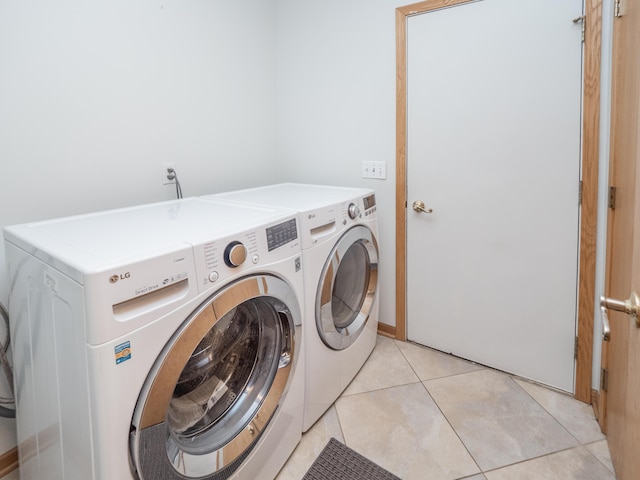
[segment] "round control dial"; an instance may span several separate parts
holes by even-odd
[[[246,260],[247,256],[247,249],[242,243],[237,241],[233,241],[226,246],[224,253],[224,260],[226,265],[232,268],[238,267]]]
[[[360,211],[359,207],[355,204],[351,203],[348,208],[348,214],[351,219],[354,219],[360,215]]]

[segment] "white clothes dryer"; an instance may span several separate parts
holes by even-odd
[[[378,254],[376,204],[374,191],[369,189],[297,184],[279,184],[269,186],[223,193],[203,198],[224,199],[251,204],[287,207],[297,211],[301,232],[305,296],[305,312],[303,320],[303,334],[306,356],[305,406],[302,431],[308,430],[336,400],[359,371],[375,346],[378,322]]]
[[[304,355],[302,348],[303,277],[300,267],[301,244],[295,215],[281,209],[205,201],[192,198],[5,228],[4,235],[11,285],[10,308],[21,479],[108,480],[273,479],[301,438],[304,392]]]

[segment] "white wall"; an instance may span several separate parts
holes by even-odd
[[[277,181],[275,131],[275,0],[114,0],[100,2],[81,0],[0,0],[0,226],[174,198],[175,188],[161,185],[162,162],[174,162],[186,197]],[[0,453],[15,447],[14,420],[0,419]],[[8,294],[3,247],[0,247],[0,299],[6,306]],[[6,381],[0,378],[0,396],[7,395]]]
[[[408,3],[392,0],[327,0],[320,2],[297,0],[277,0],[278,151],[280,165],[288,180],[375,188],[377,195],[380,235],[380,321],[395,326],[395,40],[395,7]],[[387,161],[387,180],[365,180],[361,178],[363,160]]]

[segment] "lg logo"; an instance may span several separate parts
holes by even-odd
[[[122,280],[130,278],[130,272],[125,272],[127,273],[117,275],[113,275],[109,277],[109,282],[113,284],[119,281],[120,280]]]

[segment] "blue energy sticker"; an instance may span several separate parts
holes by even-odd
[[[115,346],[115,360],[116,364],[119,364],[130,359],[131,359],[131,351],[130,342],[128,341]]]

